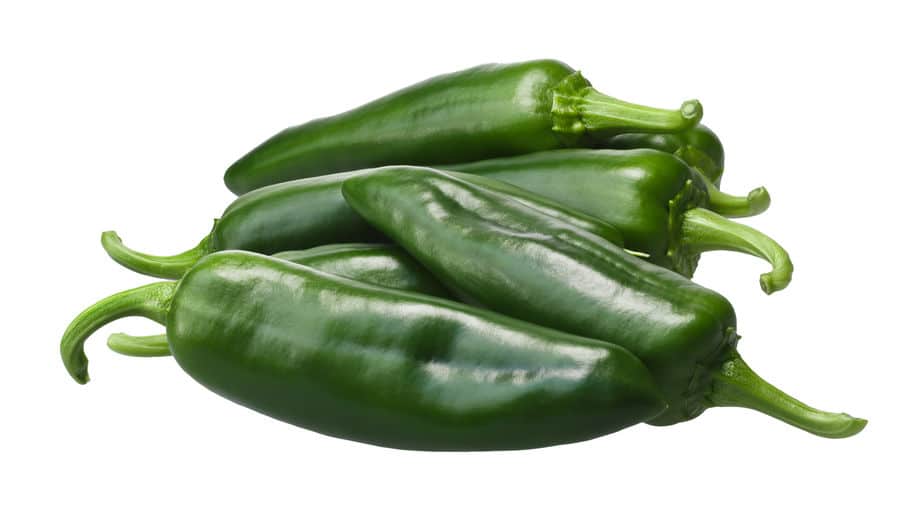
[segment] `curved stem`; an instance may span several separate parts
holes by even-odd
[[[85,310],[72,321],[64,333],[60,346],[61,357],[66,369],[77,382],[83,384],[89,381],[86,356],[84,352],[84,341],[99,328],[117,319],[128,316],[137,316],[146,317],[164,325],[169,306],[176,286],[176,282],[158,282],[121,292],[103,299]]]
[[[712,390],[708,398],[712,405],[718,407],[742,407],[752,409],[768,415],[816,435],[828,438],[845,438],[859,433],[867,424],[867,420],[853,417],[844,413],[831,413],[811,407],[793,398],[767,382],[754,372],[736,353],[734,356],[723,364],[720,372],[714,376]]]
[[[107,345],[111,350],[124,355],[139,357],[151,357],[170,356],[171,352],[166,335],[162,334],[146,336],[135,336],[122,333],[115,333],[110,335],[107,341]]]
[[[761,186],[750,191],[746,197],[728,194],[722,191],[700,171],[696,168],[692,168],[706,186],[709,199],[709,209],[725,217],[733,218],[754,216],[765,212],[771,204],[771,199],[767,189]]]
[[[760,275],[760,286],[767,295],[784,288],[790,283],[793,270],[793,266],[788,254],[776,241],[754,228],[732,221],[706,209],[694,208],[685,212],[682,224],[682,244],[692,252],[697,253],[715,250],[729,250],[746,253],[765,260],[772,265],[772,271]]]
[[[101,242],[104,249],[111,258],[122,266],[139,273],[155,277],[170,279],[178,279],[202,257],[211,251],[211,233],[194,247],[184,252],[170,256],[158,256],[142,253],[126,247],[119,236],[113,230],[102,233]]]
[[[623,101],[604,94],[589,86],[584,92],[578,108],[584,126],[589,132],[600,131],[612,132],[617,131],[646,132],[677,132],[693,127],[701,120],[703,113],[701,102],[694,100],[685,101],[678,110],[671,110],[655,108]]]

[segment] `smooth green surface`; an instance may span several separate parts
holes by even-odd
[[[211,252],[223,250],[245,250],[267,254],[312,248],[322,245],[349,242],[379,243],[388,240],[356,214],[342,198],[341,187],[345,179],[366,173],[355,171],[284,183],[266,187],[243,195],[228,206],[221,218],[216,220],[211,233],[194,248],[173,256],[157,256],[136,251],[125,246],[113,231],[103,233],[102,244],[107,253],[118,263],[136,272],[176,280],[202,257]],[[533,208],[571,223],[617,244],[624,243],[621,232],[610,224],[545,197],[493,179],[456,173],[469,181],[500,191]]]
[[[589,145],[594,135],[609,137],[614,133],[646,131],[678,131],[694,126],[702,118],[702,108],[696,100],[687,102],[678,110],[664,110],[628,103],[600,93],[568,65],[552,60],[537,60],[520,63],[484,65],[431,78],[344,113],[289,128],[275,135],[242,157],[229,167],[224,178],[226,186],[237,195],[271,184],[345,171],[396,164],[430,165],[516,155],[557,148]]]
[[[117,304],[122,295],[112,296],[78,316],[62,340],[62,357],[71,375],[85,374],[85,364],[73,363],[83,352],[83,343],[98,326],[127,314],[121,307],[166,309],[155,317],[166,325],[172,354],[181,367],[202,385],[233,401],[273,417],[328,435],[391,447],[430,450],[483,450],[532,448],[584,440],[604,435],[656,416],[665,406],[648,370],[633,354],[615,345],[533,325],[443,299],[375,287],[274,258],[234,250],[212,254],[201,260],[178,282],[162,282],[140,291],[129,291],[130,306]],[[141,293],[151,297],[142,306],[135,304]]]
[[[289,251],[277,253],[275,257],[313,268],[328,273],[386,288],[390,288],[450,299],[454,296],[428,271],[400,248],[392,244],[372,244],[352,243],[322,246],[300,251]],[[108,337],[107,344],[112,351],[131,356],[164,356],[170,354],[166,335],[136,336],[116,332]]]
[[[343,195],[358,213],[405,249],[447,285],[498,312],[532,322],[621,345],[638,355],[651,371],[671,407],[649,423],[663,425],[691,419],[719,401],[708,400],[723,363],[736,357],[735,310],[724,297],[669,271],[639,260],[607,241],[517,203],[507,197],[435,170],[409,167],[391,167],[345,181]],[[760,400],[771,388],[764,380],[752,377],[741,383],[751,389],[748,407],[773,415],[779,399],[794,400],[773,388],[773,402]],[[815,418],[793,412],[786,418],[789,423],[816,433]]]
[[[679,132],[665,133],[623,133],[602,141],[599,147],[613,149],[631,149],[646,148],[653,149],[676,155],[690,166],[697,169],[716,185],[720,185],[720,181],[723,173],[725,156],[723,146],[717,135],[704,125],[699,124],[691,128]]]
[[[313,268],[328,273],[386,288],[390,288],[445,298],[452,298],[451,294],[441,282],[413,258],[399,247],[393,244],[344,243],[317,247],[300,251],[288,251],[277,253],[275,257]]]

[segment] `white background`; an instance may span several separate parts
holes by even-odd
[[[0,440],[0,517],[299,517],[366,516],[435,517],[919,517],[921,360],[920,315],[921,57],[920,16],[881,0],[864,9],[842,3],[765,8],[678,3],[560,2],[507,7],[503,2],[412,5],[391,1],[364,6],[342,2],[251,7],[162,2],[148,9],[86,1],[0,7],[0,148],[2,152],[3,371]],[[714,409],[692,422],[661,429],[643,425],[587,443],[523,452],[466,454],[407,453],[328,438],[263,417],[213,395],[190,379],[170,360],[119,357],[105,349],[104,338],[111,331],[153,332],[155,325],[130,319],[104,329],[87,343],[92,383],[76,386],[61,367],[57,343],[66,324],[81,308],[110,293],[149,281],[110,262],[98,244],[100,230],[117,229],[131,247],[167,254],[196,244],[232,197],[221,183],[223,171],[237,157],[285,126],[344,110],[426,77],[486,62],[505,62],[552,56],[580,69],[600,90],[627,100],[668,108],[694,96],[706,107],[704,122],[720,134],[728,154],[724,188],[740,193],[764,183],[774,196],[771,211],[750,221],[786,245],[797,268],[790,288],[767,298],[758,289],[759,260],[716,252],[704,257],[696,280],[727,295],[738,310],[742,355],[767,379],[817,407],[869,418],[869,428],[851,440],[823,440],[747,410]]]

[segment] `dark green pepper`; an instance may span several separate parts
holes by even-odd
[[[772,271],[761,276],[760,285],[767,294],[780,290],[789,284],[793,268],[787,252],[774,240],[750,227],[730,221],[720,215],[739,216],[759,213],[769,205],[768,193],[762,188],[754,189],[746,199],[726,195],[716,196],[702,175],[675,156],[655,150],[638,149],[634,150],[558,150],[514,157],[447,166],[446,169],[477,174],[504,181],[579,210],[613,225],[623,233],[625,248],[649,254],[651,262],[691,277],[702,252],[713,250],[732,250],[747,253],[764,259],[772,265]]]
[[[676,155],[691,167],[695,168],[699,171],[717,187],[720,183],[724,168],[724,153],[723,146],[716,134],[704,125],[700,124],[683,131],[672,133],[629,133],[617,135],[601,143],[599,148],[618,149],[635,149],[644,148],[653,149]]]
[[[726,298],[665,269],[646,263],[608,242],[561,221],[525,207],[505,196],[433,169],[406,167],[381,168],[373,174],[348,179],[343,186],[344,197],[359,214],[405,249],[448,286],[501,313],[554,328],[623,345],[638,356],[652,372],[670,407],[648,423],[664,426],[694,418],[713,406],[740,406],[754,409],[813,433],[834,438],[855,435],[867,422],[844,414],[828,413],[813,409],[774,388],[751,371],[737,353],[736,314]]]
[[[452,294],[428,271],[400,248],[392,244],[371,244],[349,243],[322,246],[300,251],[289,251],[277,253],[274,257],[317,269],[323,272],[378,286],[445,298],[453,298]],[[166,356],[171,354],[165,335],[135,336],[116,332],[109,337],[107,342],[111,350],[131,356]]]
[[[483,450],[532,448],[591,439],[646,420],[662,412],[665,405],[647,368],[632,354],[620,346],[548,329],[443,299],[375,287],[285,261],[248,252],[232,251],[213,254],[199,262],[178,282],[159,282],[108,297],[80,314],[67,329],[60,345],[63,361],[71,376],[81,384],[89,381],[83,343],[98,327],[126,315],[144,316],[166,325],[172,356],[187,373],[210,390],[258,412],[328,435],[397,448],[433,450]]]
[[[565,147],[590,146],[595,138],[604,139],[620,132],[677,131],[694,126],[702,117],[701,105],[696,101],[686,101],[679,110],[662,110],[624,102],[596,91],[579,73],[565,64],[554,60],[538,60],[520,63],[484,65],[432,78],[336,116],[315,120],[280,132],[245,155],[228,168],[224,178],[227,187],[238,195],[257,188],[286,181],[338,172],[396,164],[430,165],[515,155]]]
[[[333,243],[356,242],[384,242],[386,238],[369,225],[352,210],[342,197],[341,186],[344,179],[363,172],[343,173],[270,186],[251,192],[235,200],[215,222],[211,233],[192,249],[173,256],[156,256],[142,253],[126,248],[115,232],[109,231],[102,234],[102,245],[109,255],[118,263],[139,273],[171,279],[178,279],[197,261],[206,254],[223,250],[245,250],[267,254],[291,250],[300,250]],[[520,202],[568,221],[617,244],[624,243],[620,232],[611,225],[546,198],[506,183],[482,177],[457,173],[472,182],[502,191]]]

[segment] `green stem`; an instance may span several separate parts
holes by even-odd
[[[87,366],[88,362],[84,350],[84,341],[99,328],[119,318],[130,316],[139,316],[149,318],[163,325],[177,282],[158,282],[115,294],[100,301],[85,310],[70,323],[61,340],[60,351],[65,368],[78,383],[84,384],[89,381]]]
[[[107,345],[111,350],[124,355],[139,357],[151,357],[170,356],[171,352],[169,346],[166,335],[162,334],[146,336],[135,336],[122,333],[115,333],[110,335],[107,341]]]
[[[184,252],[171,256],[159,256],[151,255],[132,250],[124,245],[120,237],[113,231],[103,232],[101,238],[102,246],[111,258],[121,265],[138,273],[166,279],[178,279],[202,257],[211,251],[211,233],[194,247]]]
[[[671,132],[678,132],[695,126],[702,118],[702,105],[696,100],[685,101],[679,110],[660,109],[626,102],[604,94],[592,87],[578,71],[565,78],[552,89],[552,129],[566,145],[576,146],[586,133],[596,133],[595,137],[603,137],[620,133]]]
[[[723,192],[700,171],[696,168],[692,168],[706,186],[709,199],[709,208],[722,216],[732,218],[755,216],[764,212],[769,208],[771,201],[768,190],[761,186],[750,191],[746,197],[733,195]]]
[[[600,131],[613,132],[620,131],[643,132],[677,132],[693,127],[701,120],[703,113],[701,104],[696,100],[685,101],[678,110],[662,109],[626,102],[602,93],[591,87],[587,87],[582,94],[582,101],[576,105],[584,126],[588,132]]]
[[[732,358],[726,361],[719,372],[714,376],[711,394],[707,397],[714,407],[743,407],[758,411],[816,435],[828,438],[845,438],[859,433],[867,424],[867,420],[853,417],[844,413],[830,413],[813,408],[793,398],[767,382],[754,372],[736,353]]]
[[[746,253],[764,259],[772,265],[772,270],[761,275],[760,280],[761,289],[768,294],[785,288],[790,282],[793,270],[793,266],[788,254],[777,242],[754,228],[729,220],[711,211],[701,208],[694,208],[685,212],[682,224],[682,243],[690,252],[695,253],[717,250],[728,250]]]

